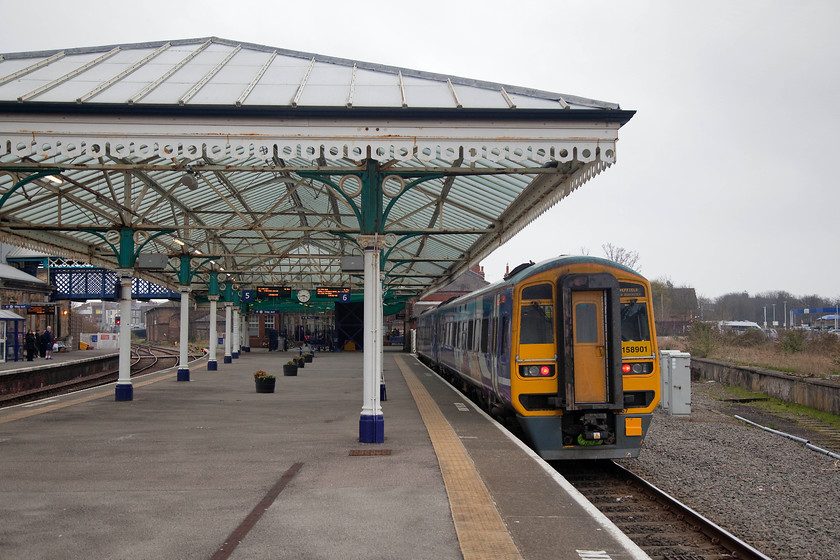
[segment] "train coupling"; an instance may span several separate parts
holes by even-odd
[[[609,427],[607,423],[607,413],[589,413],[582,416],[581,420],[584,427],[581,436],[585,441],[594,442],[599,442],[607,440],[610,435]]]

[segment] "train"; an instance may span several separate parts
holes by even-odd
[[[495,417],[515,418],[534,450],[545,460],[612,459],[638,457],[660,396],[660,375],[650,283],[642,275],[618,263],[592,256],[562,256],[539,263],[528,262],[514,268],[500,281],[427,310],[418,317],[416,351],[419,359],[458,387]]]

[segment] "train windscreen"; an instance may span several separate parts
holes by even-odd
[[[647,309],[646,303],[641,302],[631,301],[631,302],[621,302],[621,336],[622,341],[650,341],[650,334]]]
[[[553,325],[553,306],[549,304],[541,304],[537,302],[532,302],[523,305],[521,310],[520,333],[520,344],[554,344]]]

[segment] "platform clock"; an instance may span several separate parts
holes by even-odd
[[[311,294],[309,290],[298,290],[296,295],[299,302],[304,303],[308,302],[311,298]]]

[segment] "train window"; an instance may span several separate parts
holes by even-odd
[[[474,321],[468,321],[467,326],[468,327],[467,334],[467,339],[466,348],[473,350],[474,330]]]
[[[510,319],[506,315],[502,317],[501,327],[501,331],[500,356],[507,356],[507,351],[508,339],[507,334],[509,331],[509,327]]]
[[[522,304],[520,327],[520,344],[552,344],[554,341],[553,328],[553,305],[541,305],[536,302]]]
[[[576,343],[598,343],[597,315],[597,306],[593,303],[580,303],[575,306],[575,319]]]
[[[552,300],[552,288],[551,284],[537,284],[539,285],[530,286],[523,288],[522,292],[521,299],[526,300]]]
[[[647,310],[647,307],[645,303],[632,300],[629,302],[621,302],[621,337],[622,341],[646,341],[650,340],[650,334]]]
[[[481,344],[480,351],[486,354],[488,351],[489,327],[489,318],[482,318],[481,323]]]

